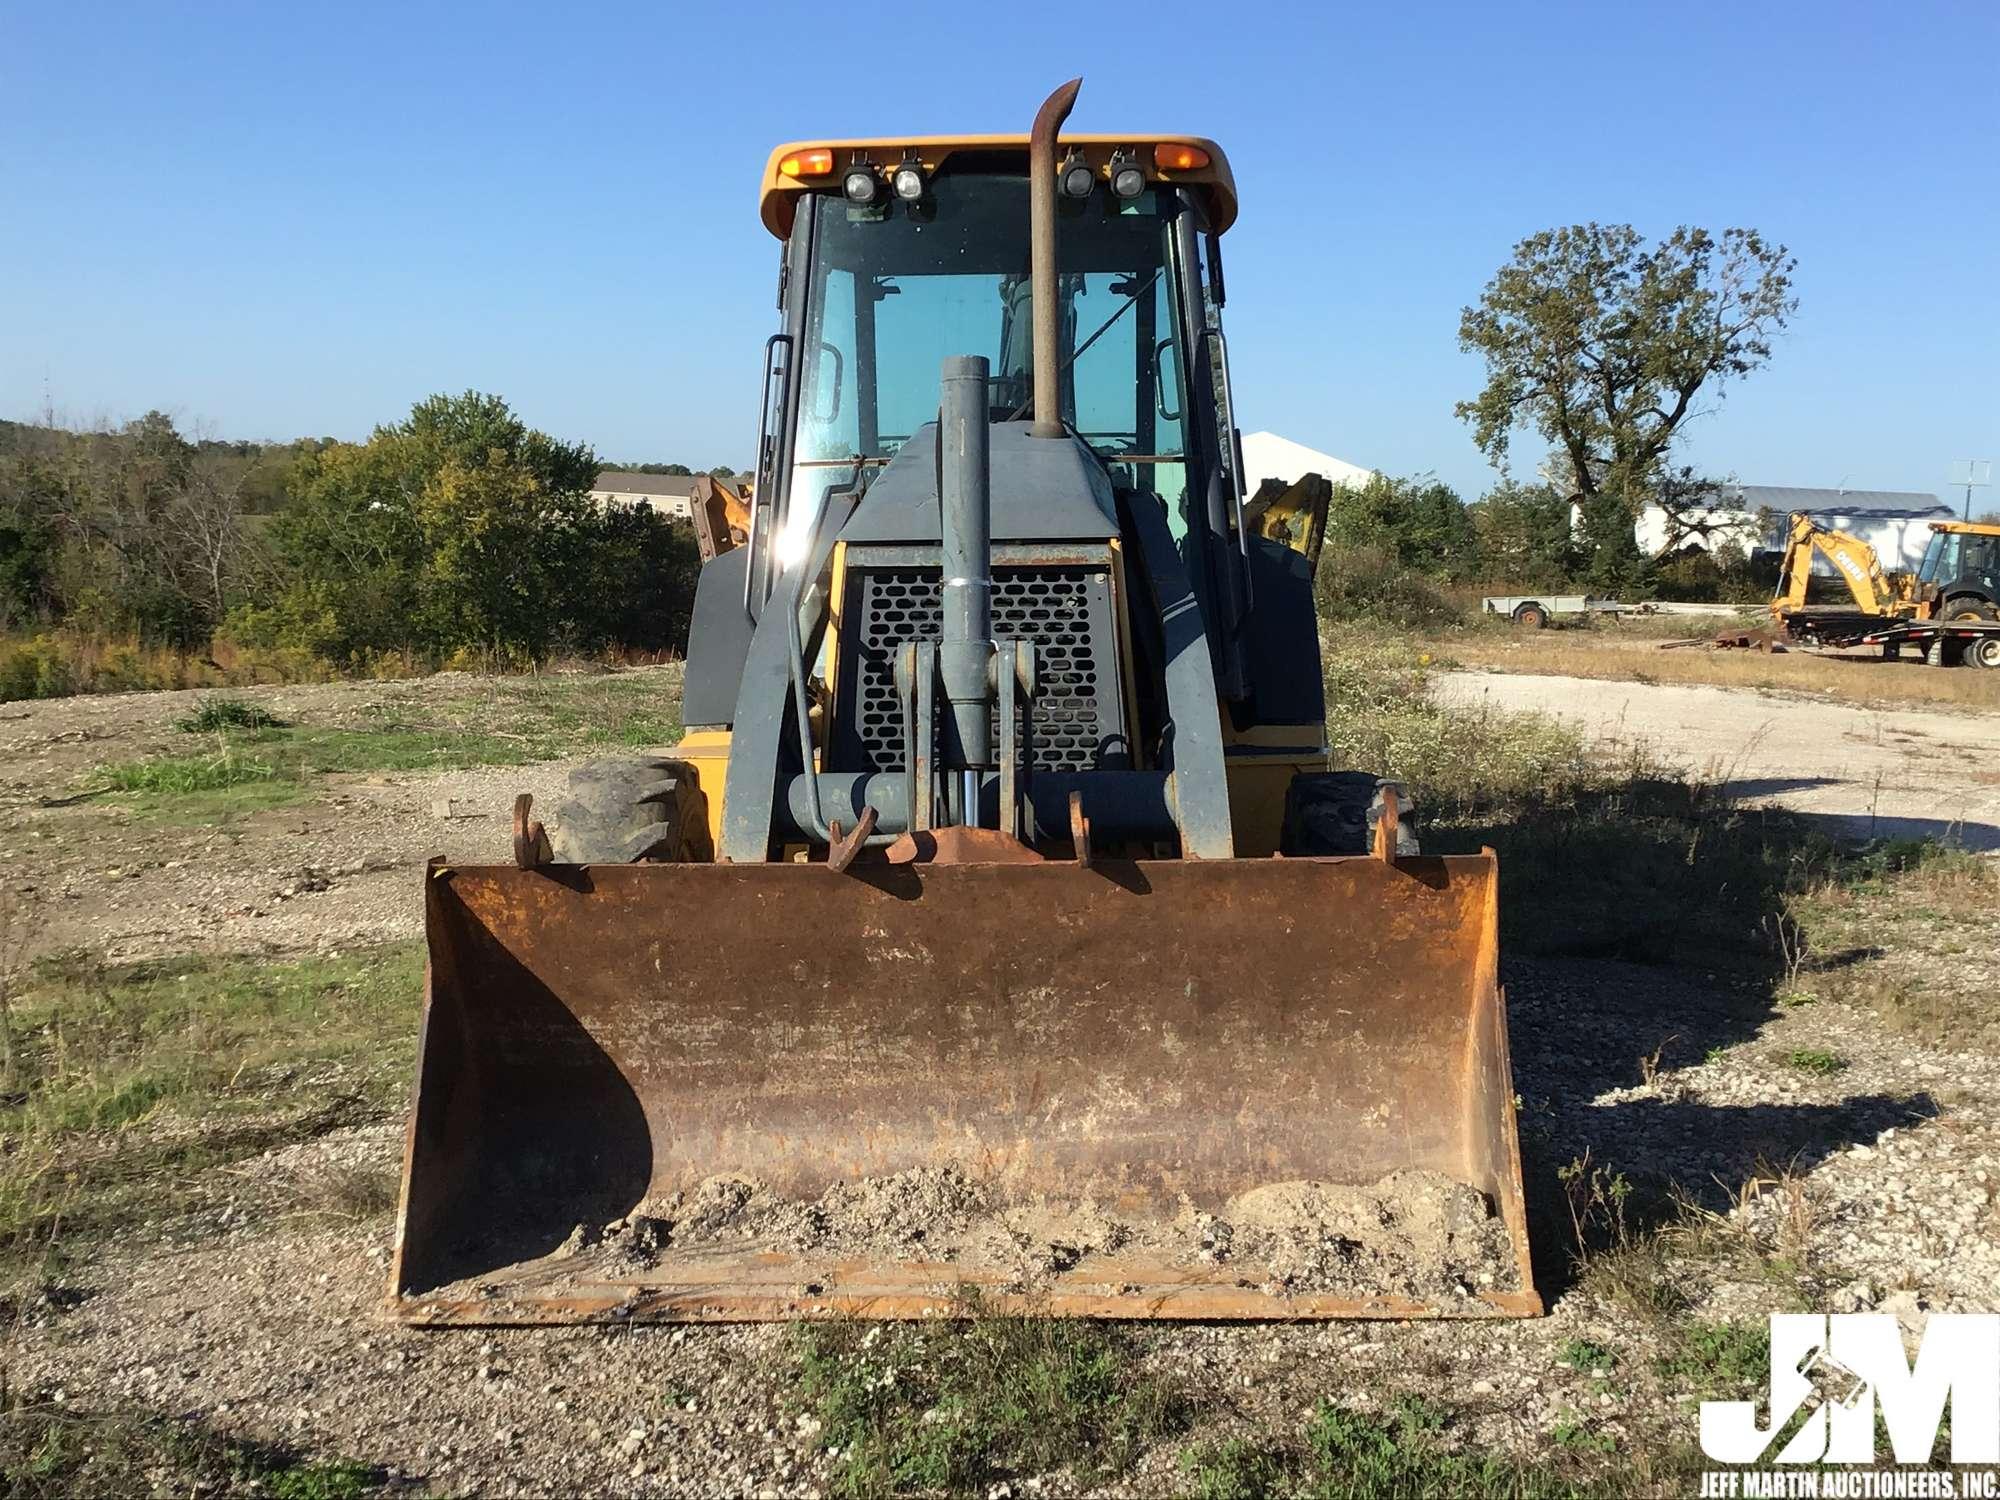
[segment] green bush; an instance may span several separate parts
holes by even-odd
[[[283,721],[262,708],[238,698],[210,697],[199,701],[193,711],[175,722],[175,728],[186,733],[215,733],[235,729],[255,730],[285,727]]]
[[[489,668],[531,666],[566,653],[623,649],[659,656],[685,650],[700,562],[692,528],[643,506],[603,513],[588,498],[601,465],[592,450],[533,431],[497,397],[472,392],[430,398],[362,443],[300,443],[269,455],[185,440],[159,412],[112,432],[75,432],[0,422],[0,628],[51,629],[50,639],[0,641],[0,694],[9,697],[323,678],[331,674],[405,675],[452,662]]]
[[[1653,588],[1658,597],[1687,602],[1758,603],[1768,600],[1776,585],[1775,568],[1753,564],[1740,546],[1722,542],[1712,552],[1693,545],[1675,555],[1659,560],[1654,569]]]
[[[1386,549],[1371,545],[1328,545],[1322,553],[1315,581],[1315,599],[1321,619],[1328,621],[1369,621],[1409,629],[1463,623],[1461,611],[1430,579],[1397,561]]]
[[[66,696],[76,690],[74,674],[55,641],[46,635],[39,635],[29,639],[0,642],[0,701]]]
[[[1376,474],[1360,485],[1335,485],[1328,512],[1327,538],[1342,547],[1377,547],[1387,552],[1403,567],[1441,580],[1463,581],[1478,572],[1478,540],[1471,515],[1454,490],[1429,474],[1400,479]]]
[[[1581,566],[1581,552],[1573,532],[1570,500],[1552,486],[1503,480],[1467,508],[1477,533],[1482,580],[1514,589],[1563,590]]]

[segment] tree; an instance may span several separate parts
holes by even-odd
[[[1404,479],[1375,474],[1363,484],[1334,486],[1328,511],[1327,536],[1336,546],[1378,546],[1404,566],[1440,579],[1459,580],[1477,571],[1477,541],[1470,518],[1455,491],[1430,474]]]
[[[642,506],[599,512],[587,497],[602,465],[589,447],[562,443],[528,427],[497,397],[468,393],[422,401],[404,422],[379,427],[365,445],[338,444],[298,459],[290,501],[272,527],[289,576],[274,606],[239,621],[256,637],[357,662],[376,652],[403,650],[438,659],[466,647],[490,656],[538,659],[559,648],[623,644],[649,649],[684,648],[699,561],[691,530]]]
[[[525,426],[499,397],[470,392],[420,401],[405,422],[379,427],[364,445],[337,444],[299,460],[291,502],[274,523],[275,536],[290,576],[272,628],[282,639],[351,661],[387,649],[441,655],[465,646],[500,655],[543,656],[572,625],[588,592],[580,573],[594,514],[586,495],[601,465],[588,446],[566,444]]]
[[[1504,466],[1513,432],[1532,429],[1547,441],[1580,511],[1593,583],[1618,587],[1641,567],[1632,533],[1640,508],[1656,491],[1676,437],[1701,396],[1762,366],[1798,305],[1791,289],[1795,259],[1754,230],[1681,228],[1648,249],[1632,226],[1589,223],[1541,232],[1523,241],[1485,288],[1478,305],[1462,309],[1459,344],[1487,361],[1487,382],[1478,396],[1455,407],[1489,460]]]
[[[701,562],[693,526],[661,515],[646,504],[611,508],[593,517],[584,572],[586,609],[579,611],[575,630],[582,645],[614,643],[646,651],[686,650]]]
[[[46,455],[15,475],[36,498],[43,532],[60,540],[43,583],[53,605],[46,613],[107,633],[133,631],[146,641],[188,650],[204,646],[224,611],[247,545],[233,458],[222,444],[192,444],[157,410],[115,432],[72,433],[47,429]]]
[[[1503,480],[1468,508],[1478,538],[1483,577],[1493,582],[1541,589],[1566,582],[1579,566],[1570,499],[1554,486]]]

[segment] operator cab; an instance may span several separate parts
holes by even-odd
[[[1963,608],[1990,610],[2000,599],[2000,532],[1966,524],[1936,523],[1917,573],[1917,597],[1943,606],[1956,602]]]
[[[983,355],[991,365],[988,413],[995,424],[1021,420],[1032,411],[1031,351],[1033,315],[1027,142],[1003,137],[940,142],[778,148],[765,181],[764,222],[784,239],[783,330],[770,347],[757,488],[762,519],[776,539],[770,574],[797,563],[828,491],[865,487],[937,411],[939,365],[948,355]],[[1226,544],[1241,495],[1220,323],[1218,236],[1234,217],[1234,186],[1218,147],[1186,137],[1165,142],[1065,139],[1058,195],[1060,418],[1094,452],[1115,489],[1158,495],[1177,541],[1198,552],[1206,531]],[[1006,535],[1006,517],[994,516],[995,537]],[[1209,516],[1212,490],[1224,514]]]

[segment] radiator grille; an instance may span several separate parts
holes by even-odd
[[[1029,768],[1063,771],[1095,770],[1104,756],[1124,751],[1118,720],[1107,573],[1100,567],[1054,565],[995,568],[992,622],[995,638],[1034,642],[1038,682],[1025,754]],[[904,764],[902,714],[892,672],[898,648],[915,641],[940,638],[942,577],[935,567],[868,568],[851,581],[849,598],[859,621],[845,700],[853,706],[845,734],[835,748],[838,770],[897,770]]]

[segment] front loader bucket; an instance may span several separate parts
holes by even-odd
[[[1502,997],[1496,987],[1496,864],[1489,854],[1389,862],[1368,858],[855,867],[845,874],[806,864],[431,868],[426,895],[430,965],[393,1279],[393,1313],[415,1324],[768,1319],[827,1313],[906,1318],[979,1305],[1064,1315],[1214,1319],[1536,1315],[1530,1267]]]

